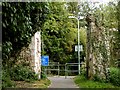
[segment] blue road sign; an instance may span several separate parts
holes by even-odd
[[[41,62],[42,66],[48,66],[49,62],[49,56],[41,56]]]

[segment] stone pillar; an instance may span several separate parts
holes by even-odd
[[[101,27],[99,27],[95,21],[95,19],[92,15],[88,15],[86,18],[86,20],[88,24],[88,31],[86,32],[91,33],[87,35],[90,35],[86,37],[88,37],[87,40],[88,38],[87,42],[88,41],[87,45],[87,49],[90,49],[88,50],[87,51],[87,63],[88,71],[87,71],[89,79],[91,79],[95,76],[96,76],[101,79],[106,79],[107,77],[107,71],[109,64],[109,59],[108,54],[109,56],[109,50],[108,46],[110,46],[106,43],[107,41],[105,31],[105,29]]]
[[[40,32],[36,32],[34,36],[32,37],[31,44],[29,46],[31,51],[31,55],[32,59],[31,64],[32,69],[36,72],[35,73],[39,75],[39,80],[41,77],[40,78],[41,74],[41,37],[40,39],[41,35],[40,37]]]
[[[31,39],[31,42],[28,47],[24,47],[22,48],[20,53],[18,57],[19,61],[18,59],[16,63],[18,65],[23,63],[27,63],[27,65],[25,66],[31,67],[29,68],[33,68],[32,69],[35,73],[39,75],[38,79],[39,78],[40,80],[41,76],[40,78],[41,74],[41,38],[40,31],[38,31],[38,33],[37,31]]]

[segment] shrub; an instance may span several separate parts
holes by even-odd
[[[94,75],[93,77],[93,81],[97,81],[103,83],[107,82],[107,80],[103,78],[98,76],[99,75]]]
[[[41,72],[41,79],[46,79],[47,77],[45,73],[43,72]]]
[[[119,90],[119,87],[117,86],[115,86],[110,83],[105,83],[91,80],[86,79],[85,76],[81,75],[78,76],[74,78],[74,82],[81,88],[85,88],[85,90],[109,90],[110,88],[112,88],[110,89],[115,88],[115,90]],[[98,88],[99,88],[100,89],[98,89]]]
[[[116,68],[112,67],[111,69],[110,67],[110,77],[109,78],[111,83],[117,86],[120,86],[120,72],[118,68]]]
[[[99,79],[98,75],[94,75],[93,77],[93,81],[100,81],[101,83],[100,77]]]
[[[81,69],[81,74],[85,76],[86,76],[86,62],[82,62]]]
[[[7,70],[2,70],[2,88],[9,87],[14,87],[14,83],[11,81],[9,73],[8,74]]]
[[[16,67],[11,68],[10,75],[12,80],[21,81],[26,81],[33,80],[37,80],[38,79],[38,75],[34,74],[36,73],[34,72],[30,69],[26,67],[21,65],[17,65]]]

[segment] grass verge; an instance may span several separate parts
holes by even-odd
[[[15,88],[47,88],[51,83],[49,79],[41,79],[41,80],[26,82],[28,81],[13,81],[15,84]]]
[[[104,83],[90,80],[88,80],[84,77],[86,76],[77,76],[74,78],[74,82],[79,86],[77,87],[84,88],[120,88],[120,87],[112,85],[111,83]]]

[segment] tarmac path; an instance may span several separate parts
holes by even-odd
[[[47,88],[79,88],[77,85],[76,86],[73,80],[74,76],[67,76],[67,78],[64,77],[66,76],[55,76],[53,77],[49,77],[47,78],[51,81],[51,85]]]

